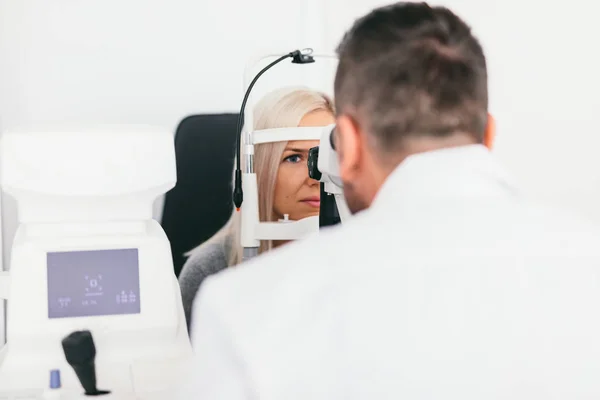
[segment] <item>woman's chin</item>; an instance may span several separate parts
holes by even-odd
[[[319,216],[320,212],[319,213],[319,209],[315,209],[311,208],[307,210],[307,207],[302,207],[304,208],[301,212],[297,212],[293,214],[289,214],[289,215],[288,219],[292,221],[297,221],[305,218]],[[283,220],[283,217],[279,218]]]
[[[319,216],[319,209],[315,210],[314,211],[302,214],[299,219],[307,218],[310,217]]]

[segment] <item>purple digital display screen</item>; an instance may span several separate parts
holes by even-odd
[[[62,252],[47,252],[48,315],[49,318],[64,318],[90,316],[98,316],[140,313],[139,262],[137,249],[113,249],[105,250]]]

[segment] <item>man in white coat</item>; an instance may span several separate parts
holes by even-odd
[[[351,221],[310,239],[293,243],[208,279],[201,288],[195,305],[192,338],[197,357],[190,369],[181,399],[260,400],[354,399],[467,400],[599,399],[600,391],[600,235],[597,228],[569,214],[529,203],[487,148],[491,143],[494,122],[487,112],[488,101],[486,63],[482,48],[466,24],[449,10],[417,3],[400,3],[372,11],[353,25],[338,48],[339,64],[334,88],[338,116],[335,140],[347,202],[355,215]]]

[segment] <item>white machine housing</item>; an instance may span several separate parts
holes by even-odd
[[[59,368],[64,392],[82,394],[83,390],[72,368],[66,361],[61,344],[64,337],[76,330],[91,330],[97,351],[96,368],[98,387],[120,394],[131,394],[132,399],[171,389],[180,375],[180,368],[192,354],[178,283],[174,272],[169,241],[161,226],[152,217],[152,201],[176,185],[176,169],[173,136],[171,132],[142,126],[103,126],[76,128],[33,129],[5,132],[0,139],[1,182],[3,190],[17,199],[19,224],[12,248],[9,277],[5,276],[0,297],[8,299],[7,326],[7,342],[0,354],[0,395],[11,391],[40,390],[48,387],[50,371]]]
[[[260,244],[260,240],[294,240],[301,239],[309,235],[319,233],[319,216],[308,217],[298,221],[261,222],[259,218],[257,177],[254,171],[254,145],[264,143],[295,140],[321,140],[326,135],[329,142],[328,134],[334,126],[322,127],[300,127],[257,130],[247,129],[253,126],[253,108],[250,103],[246,108],[244,115],[242,158],[244,162],[242,174],[242,187],[244,198],[241,208],[241,244],[244,249],[255,249],[247,253],[246,258],[254,256]],[[340,186],[331,186],[335,179],[323,174],[322,182],[326,182],[326,190],[330,189],[335,196],[342,220],[348,217],[349,213]],[[257,64],[269,58],[279,57],[283,54],[271,54],[255,58],[245,69],[244,84],[245,88],[249,87],[253,70]],[[310,54],[315,58],[329,58],[338,59],[334,54]],[[335,154],[325,156],[326,163],[330,164],[336,162]],[[329,150],[334,151],[329,145]]]
[[[351,216],[351,214],[343,194],[343,183],[340,177],[338,158],[336,150],[332,146],[332,138],[336,125],[334,124],[322,129],[319,145],[319,154],[317,166],[322,175],[320,181],[324,183],[324,188],[325,192],[335,197],[335,201],[342,224]]]

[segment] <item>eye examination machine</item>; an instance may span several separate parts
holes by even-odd
[[[17,200],[19,224],[11,251],[10,271],[1,276],[0,297],[7,300],[7,343],[0,351],[0,399],[83,399],[92,396],[103,399],[168,399],[176,386],[181,368],[192,355],[178,283],[174,272],[169,241],[159,223],[152,218],[152,206],[155,199],[176,184],[176,167],[172,132],[137,126],[106,126],[93,128],[30,129],[4,132],[0,140],[0,169],[2,190]]]
[[[244,249],[244,260],[257,256],[261,240],[297,240],[316,233],[323,227],[341,223],[349,217],[350,213],[344,200],[341,181],[339,176],[333,136],[335,125],[324,127],[302,127],[253,130],[252,112],[246,112],[246,103],[256,82],[268,69],[289,58],[296,64],[301,65],[314,63],[317,58],[331,58],[336,59],[335,55],[325,54],[321,55],[313,54],[312,49],[304,49],[282,54],[274,54],[261,57],[247,65],[244,80],[246,90],[239,116],[238,127],[236,165],[233,198],[234,207],[241,213],[241,243]],[[298,221],[283,220],[276,222],[259,221],[257,177],[254,168],[254,145],[273,142],[293,140],[320,140],[320,145],[310,150],[308,164],[309,176],[321,182],[321,207],[319,216],[308,217]],[[251,72],[257,64],[270,58],[276,58],[253,77],[250,82]],[[239,140],[243,140],[243,146],[240,146]],[[242,172],[242,159],[245,164]]]

